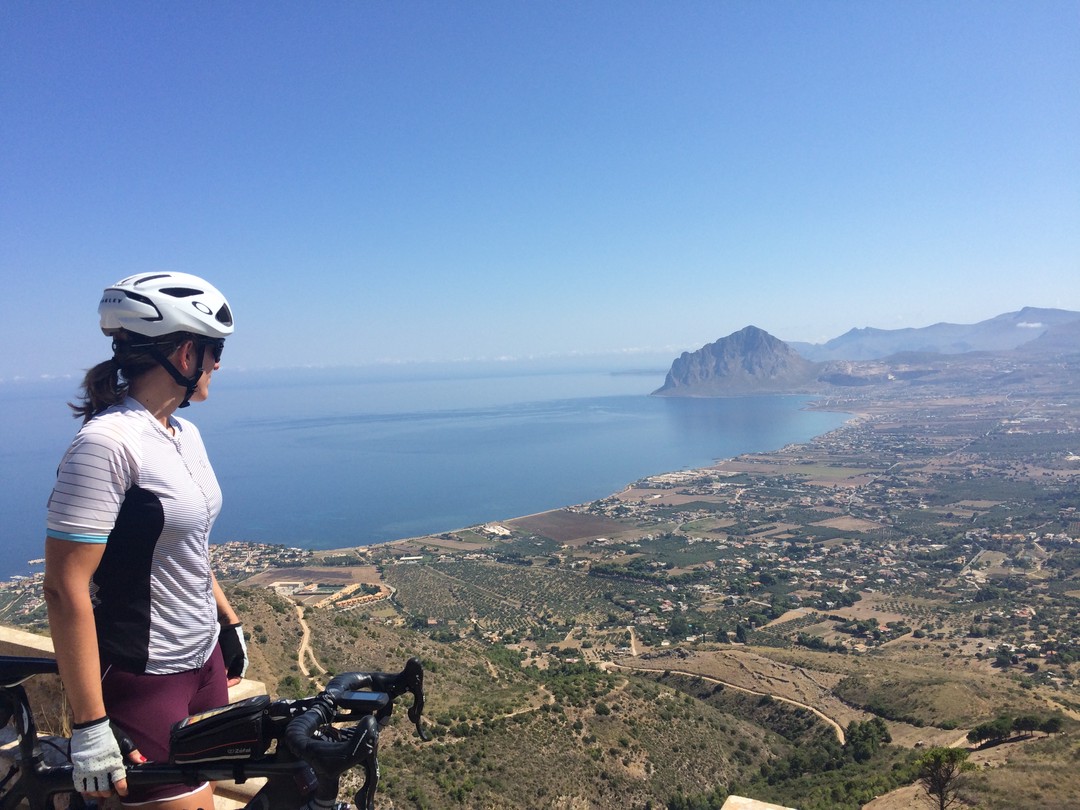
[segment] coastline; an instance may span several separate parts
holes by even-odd
[[[840,425],[801,442],[790,443],[774,450],[743,453],[718,459],[708,466],[654,473],[626,484],[620,489],[598,499],[517,516],[491,519],[482,523],[446,529],[434,533],[406,537],[374,543],[313,550],[314,556],[318,559],[334,555],[361,554],[380,549],[397,549],[401,551],[414,551],[423,546],[441,546],[449,550],[472,551],[461,540],[442,540],[443,536],[472,531],[487,526],[521,523],[583,508],[594,502],[620,497],[633,490],[641,482],[676,474],[707,475],[724,470],[725,466],[739,463],[740,459],[756,459],[757,466],[769,460],[779,461],[783,456],[856,426],[872,416],[871,408],[853,408],[854,402],[831,404],[828,397],[822,400],[812,398],[799,409],[845,414],[849,417]]]
[[[242,542],[308,549],[319,554],[407,544],[486,523],[527,519],[607,497],[658,471],[703,468],[754,449],[805,440],[843,426],[832,414],[847,413],[829,398],[800,394],[682,400],[637,393],[633,375],[615,386],[608,375],[573,376],[553,388],[546,378],[540,391],[532,378],[521,388],[515,378],[499,381],[503,388],[468,394],[469,407],[455,407],[449,395],[462,396],[459,386],[426,385],[422,393],[437,396],[438,408],[425,410],[402,402],[416,393],[406,386],[386,386],[384,409],[370,402],[340,415],[329,409],[310,415],[289,388],[256,424],[240,415],[246,402],[240,391],[219,390],[216,404],[198,419],[227,501],[213,532],[212,543]],[[6,403],[14,416],[32,418],[26,434],[34,443],[13,444],[13,464],[28,471],[5,492],[4,511],[14,519],[4,528],[6,577],[33,576],[38,569],[26,561],[40,556],[39,511],[26,506],[44,500],[52,484],[56,462],[70,438],[70,419],[19,400]],[[327,402],[341,392],[327,388]],[[56,434],[48,443],[36,437]]]

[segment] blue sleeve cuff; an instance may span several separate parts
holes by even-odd
[[[85,543],[92,543],[103,544],[107,542],[108,535],[83,534],[63,532],[51,529],[47,529],[47,537],[61,540]]]

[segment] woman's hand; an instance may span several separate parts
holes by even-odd
[[[241,623],[222,625],[219,640],[227,675],[229,688],[236,685],[243,679],[246,672],[248,661],[246,646],[242,625]]]
[[[227,676],[227,686],[231,688],[240,683],[246,673],[248,662],[246,643],[240,619],[231,606],[223,590],[212,573],[212,586],[218,613],[218,618],[220,626],[219,643],[222,653]]]
[[[85,724],[76,724],[71,737],[71,758],[73,765],[73,780],[76,790],[86,796],[106,798],[115,792],[124,797],[128,793],[124,761],[107,716]]]

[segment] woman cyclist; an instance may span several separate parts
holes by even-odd
[[[112,339],[113,357],[91,369],[84,379],[81,402],[71,406],[84,424],[62,460],[47,511],[45,594],[59,669],[73,714],[72,757],[76,789],[87,796],[105,797],[117,792],[128,803],[158,810],[213,808],[211,786],[168,785],[128,791],[123,760],[109,726],[112,721],[138,744],[136,759],[167,761],[170,726],[185,716],[228,703],[228,686],[240,681],[247,663],[241,624],[210,569],[207,538],[221,505],[221,493],[197,428],[175,411],[207,399],[213,372],[218,368],[224,341],[233,331],[233,315],[222,293],[200,278],[178,272],[135,275],[105,289],[99,307],[101,331]]]

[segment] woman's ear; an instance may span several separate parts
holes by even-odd
[[[181,373],[188,375],[195,371],[197,362],[195,341],[189,339],[182,342],[175,351],[173,363]]]

